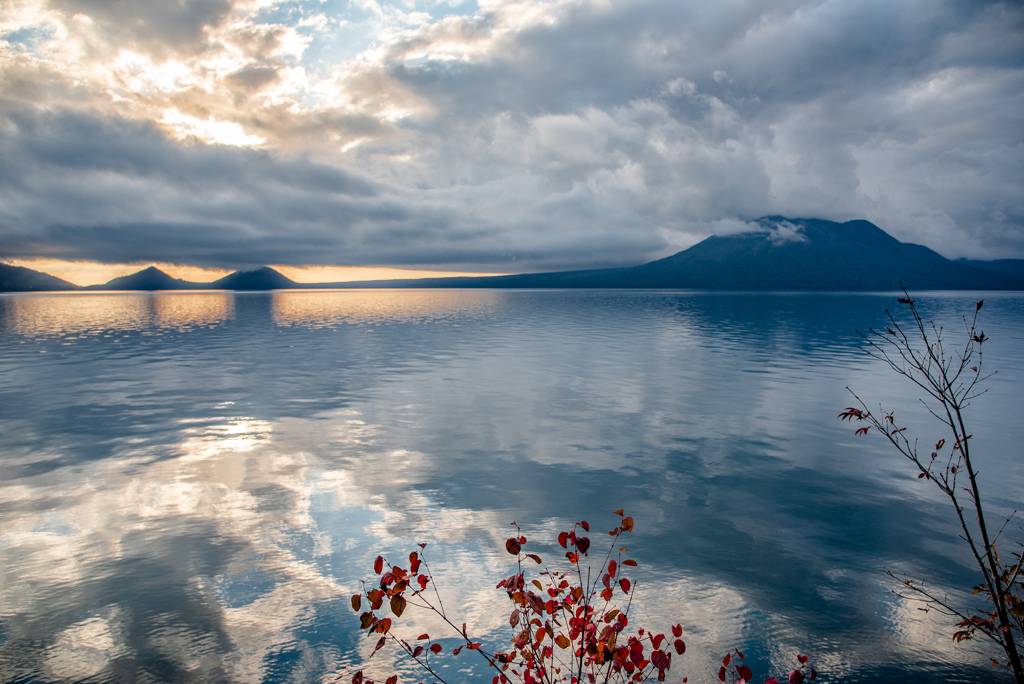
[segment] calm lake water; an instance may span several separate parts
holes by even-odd
[[[859,437],[835,416],[851,402],[847,384],[870,404],[897,407],[927,444],[943,434],[922,411],[911,388],[859,351],[857,329],[882,326],[896,294],[764,294],[639,291],[362,291],[18,294],[0,296],[0,682],[326,682],[369,657],[374,642],[360,635],[349,602],[381,551],[399,559],[421,542],[454,612],[497,645],[508,639],[508,601],[493,585],[513,569],[503,543],[516,519],[536,552],[555,562],[555,534],[584,518],[595,528],[595,549],[621,507],[637,520],[628,548],[639,563],[631,623],[661,628],[682,622],[689,651],[673,662],[673,680],[714,681],[720,656],[734,646],[743,650],[759,679],[791,669],[796,653],[810,653],[825,682],[1001,681],[982,644],[953,645],[950,620],[894,597],[882,568],[908,573],[957,598],[974,582],[973,564],[959,541],[948,505],[876,436]],[[1022,506],[1024,297],[1014,293],[932,293],[918,297],[921,309],[958,339],[962,315],[984,296],[985,367],[998,371],[969,416],[991,516]],[[454,682],[491,681],[463,655],[448,671]],[[385,650],[373,657],[371,671],[408,670]],[[407,612],[414,635],[434,625]]]

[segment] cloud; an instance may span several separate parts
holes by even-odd
[[[582,0],[482,2],[471,10],[457,3],[355,4],[343,9],[319,3],[221,2],[136,3],[123,13],[91,0],[62,0],[42,7],[24,0],[0,11],[0,139],[17,164],[0,177],[5,253],[11,257],[173,260],[223,267],[261,262],[379,264],[505,271],[623,265],[641,262],[765,215],[871,220],[901,239],[923,243],[949,256],[1024,257],[1024,141],[1015,114],[1024,108],[1024,9],[1009,3],[752,2],[703,3],[644,0],[621,4]]]

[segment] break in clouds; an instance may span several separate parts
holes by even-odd
[[[11,1],[0,10],[0,258],[50,257],[124,263],[152,260],[231,268],[269,263],[420,266],[507,272],[636,264],[678,251],[711,234],[742,231],[763,215],[871,220],[902,240],[923,243],[950,257],[1024,257],[1024,12],[1018,3],[817,1],[584,0],[376,1],[183,0],[112,3],[101,0]]]

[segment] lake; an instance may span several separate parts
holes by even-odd
[[[851,403],[849,385],[869,404],[895,408],[927,445],[943,435],[909,385],[860,352],[858,330],[882,326],[896,293],[741,293],[652,291],[341,290],[336,291],[0,294],[0,680],[7,682],[329,682],[373,651],[348,603],[380,552],[399,560],[421,541],[449,606],[494,646],[508,641],[508,600],[494,585],[515,567],[503,544],[517,520],[534,551],[557,565],[556,533],[585,518],[601,551],[620,507],[637,520],[626,546],[639,563],[630,622],[663,630],[680,621],[689,649],[673,661],[671,681],[714,681],[722,654],[739,646],[759,679],[789,671],[797,653],[809,653],[824,682],[1000,681],[982,642],[953,645],[951,620],[894,596],[883,568],[911,575],[964,602],[976,575],[947,505],[877,434],[859,438],[836,414]],[[1024,297],[1017,293],[925,293],[917,298],[923,312],[959,341],[966,315],[983,296],[984,367],[997,372],[968,415],[990,518],[1021,506],[1024,477],[1019,461],[1024,435]],[[386,649],[373,656],[368,671],[422,678]],[[453,682],[491,681],[465,653],[447,670]],[[407,612],[415,628],[431,623]]]

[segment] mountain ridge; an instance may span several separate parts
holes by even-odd
[[[23,267],[0,263],[0,292],[35,292],[76,290],[80,287],[64,280],[39,271]]]
[[[712,236],[671,256],[631,267],[495,276],[476,276],[324,283],[297,283],[269,267],[234,272],[211,283],[195,283],[173,278],[153,266],[84,290],[171,290],[208,289],[259,291],[279,289],[450,288],[629,288],[751,290],[896,290],[901,284],[911,290],[1024,290],[1024,260],[1006,259],[990,261],[949,260],[925,246],[901,242],[874,224],[860,219],[841,223],[820,219],[792,219],[780,216],[769,216],[756,220],[753,230],[725,236]],[[0,291],[44,291],[40,283],[53,283],[52,289],[84,289],[48,275],[26,269],[15,279],[5,277],[6,269],[19,269],[0,263]],[[35,289],[11,290],[6,283],[33,285]]]

